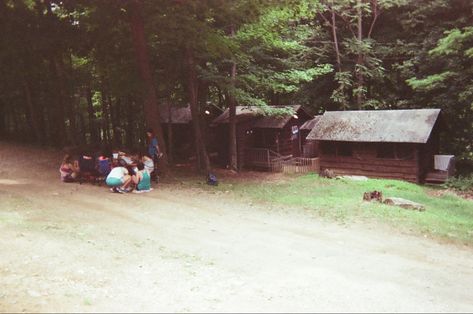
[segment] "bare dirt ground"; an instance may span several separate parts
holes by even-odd
[[[0,312],[102,312],[142,311],[163,312],[261,312],[469,312],[473,311],[473,253],[471,249],[440,244],[427,239],[393,233],[380,227],[367,225],[345,226],[321,221],[307,210],[266,208],[233,198],[229,195],[214,194],[173,184],[164,184],[154,191],[145,195],[126,195],[112,194],[104,187],[60,183],[58,177],[59,155],[53,151],[35,149],[0,142]]]

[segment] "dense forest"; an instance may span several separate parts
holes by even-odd
[[[209,167],[206,138],[205,112],[230,108],[230,121],[234,121],[235,105],[303,105],[315,114],[330,110],[425,108],[441,108],[443,129],[442,150],[464,160],[473,160],[473,1],[469,0],[125,0],[0,0],[0,137],[54,146],[106,144],[131,147],[142,144],[145,128],[153,127],[161,143],[165,142],[159,114],[171,106],[190,106],[193,119],[192,126],[195,137],[195,150],[203,168]],[[233,149],[234,142],[229,140],[229,151]],[[230,127],[229,139],[235,131]]]

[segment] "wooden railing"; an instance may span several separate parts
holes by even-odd
[[[245,156],[245,165],[249,167],[256,168],[262,168],[266,170],[274,171],[278,171],[279,163],[293,156],[283,156],[271,150],[264,148],[247,148]]]
[[[320,172],[320,165],[319,158],[315,158],[295,157],[297,158],[292,158],[281,163],[281,171],[285,173],[299,173]]]
[[[258,148],[250,148],[246,150],[245,155],[245,165],[250,167],[254,167],[269,168],[270,166],[270,152],[268,149]]]
[[[245,165],[249,167],[267,170],[274,172],[297,173],[319,172],[320,167],[319,158],[311,158],[299,157],[293,158],[293,155],[283,156],[266,148],[250,148],[246,150]]]

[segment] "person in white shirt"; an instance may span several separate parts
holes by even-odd
[[[126,163],[124,161],[120,161],[120,166],[113,168],[109,174],[106,179],[106,184],[111,187],[111,192],[122,193],[126,193],[129,186],[132,180],[126,167]]]

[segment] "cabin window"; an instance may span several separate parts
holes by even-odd
[[[377,158],[386,159],[409,160],[413,160],[415,155],[414,152],[413,147],[407,144],[402,144],[384,143],[386,144],[381,144],[377,146]]]
[[[338,143],[337,148],[337,154],[338,156],[349,157],[353,156],[353,151],[351,143],[347,143],[343,142],[342,143]]]
[[[377,158],[384,159],[395,159],[395,145],[390,143],[385,143],[387,144],[379,144],[377,147]]]
[[[336,156],[336,147],[335,143],[331,142],[322,142],[321,145],[321,150],[324,155],[331,156]]]
[[[410,160],[414,159],[414,150],[412,146],[407,144],[398,144],[396,147],[396,158],[402,160]]]

